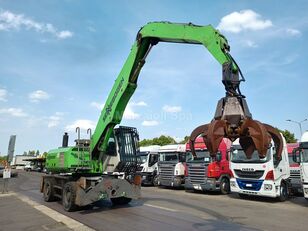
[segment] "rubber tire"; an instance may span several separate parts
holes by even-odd
[[[153,182],[153,186],[157,187],[158,185],[158,175],[156,175],[153,177],[153,181],[151,182]]]
[[[78,206],[75,204],[76,194],[76,183],[74,182],[68,182],[64,185],[62,193],[62,204],[64,208],[64,210],[70,212],[76,210]]]
[[[129,201],[130,203],[132,199],[131,198],[123,197],[120,197],[116,198],[111,198],[111,200],[114,206],[115,205],[125,205],[129,203]]]
[[[280,194],[278,198],[279,201],[282,202],[286,201],[288,197],[288,190],[286,185],[283,181],[280,186]]]
[[[56,184],[55,183],[54,179],[50,179],[46,178],[44,181],[43,194],[44,201],[49,202],[54,201],[55,199],[54,192],[54,188],[52,187]]]
[[[220,183],[220,190],[221,194],[225,195],[230,193],[230,180],[228,178],[224,177],[224,179],[223,177]]]

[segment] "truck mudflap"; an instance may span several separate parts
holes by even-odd
[[[109,199],[113,198],[124,197],[133,199],[137,199],[141,197],[141,189],[140,184],[135,184],[131,183],[124,179],[110,178],[105,177],[100,179],[96,181],[94,186],[86,187],[88,179],[82,176],[76,183],[77,184],[75,204],[79,206],[84,206],[95,202],[104,199]]]

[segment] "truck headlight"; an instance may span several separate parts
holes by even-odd
[[[264,184],[264,190],[272,190],[272,185],[270,184]]]
[[[209,184],[214,184],[215,183],[215,179],[213,178],[207,178],[206,183]]]
[[[230,181],[230,186],[235,188],[236,186],[236,185],[235,181]]]

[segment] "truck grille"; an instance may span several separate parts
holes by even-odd
[[[264,171],[262,170],[257,170],[252,172],[237,170],[236,169],[234,170],[236,175],[240,178],[256,179],[258,179],[262,177],[264,173]]]
[[[161,179],[164,180],[172,180],[174,173],[175,165],[177,164],[166,164],[158,163],[159,174]]]
[[[290,170],[290,178],[293,179],[300,179],[300,170]]]
[[[194,184],[195,183],[197,184],[204,183],[206,178],[207,168],[208,168],[206,164],[202,163],[187,163],[188,171],[188,178],[190,181],[190,182]]]

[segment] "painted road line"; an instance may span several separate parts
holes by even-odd
[[[15,194],[19,199],[26,203],[30,205],[39,211],[51,218],[66,225],[69,228],[73,230],[80,231],[93,231],[95,230],[73,219],[45,206],[38,203],[23,195],[19,194]]]
[[[176,210],[164,207],[159,206],[146,203],[143,205],[150,207],[156,208],[168,211],[174,212],[178,212],[178,210]]]

